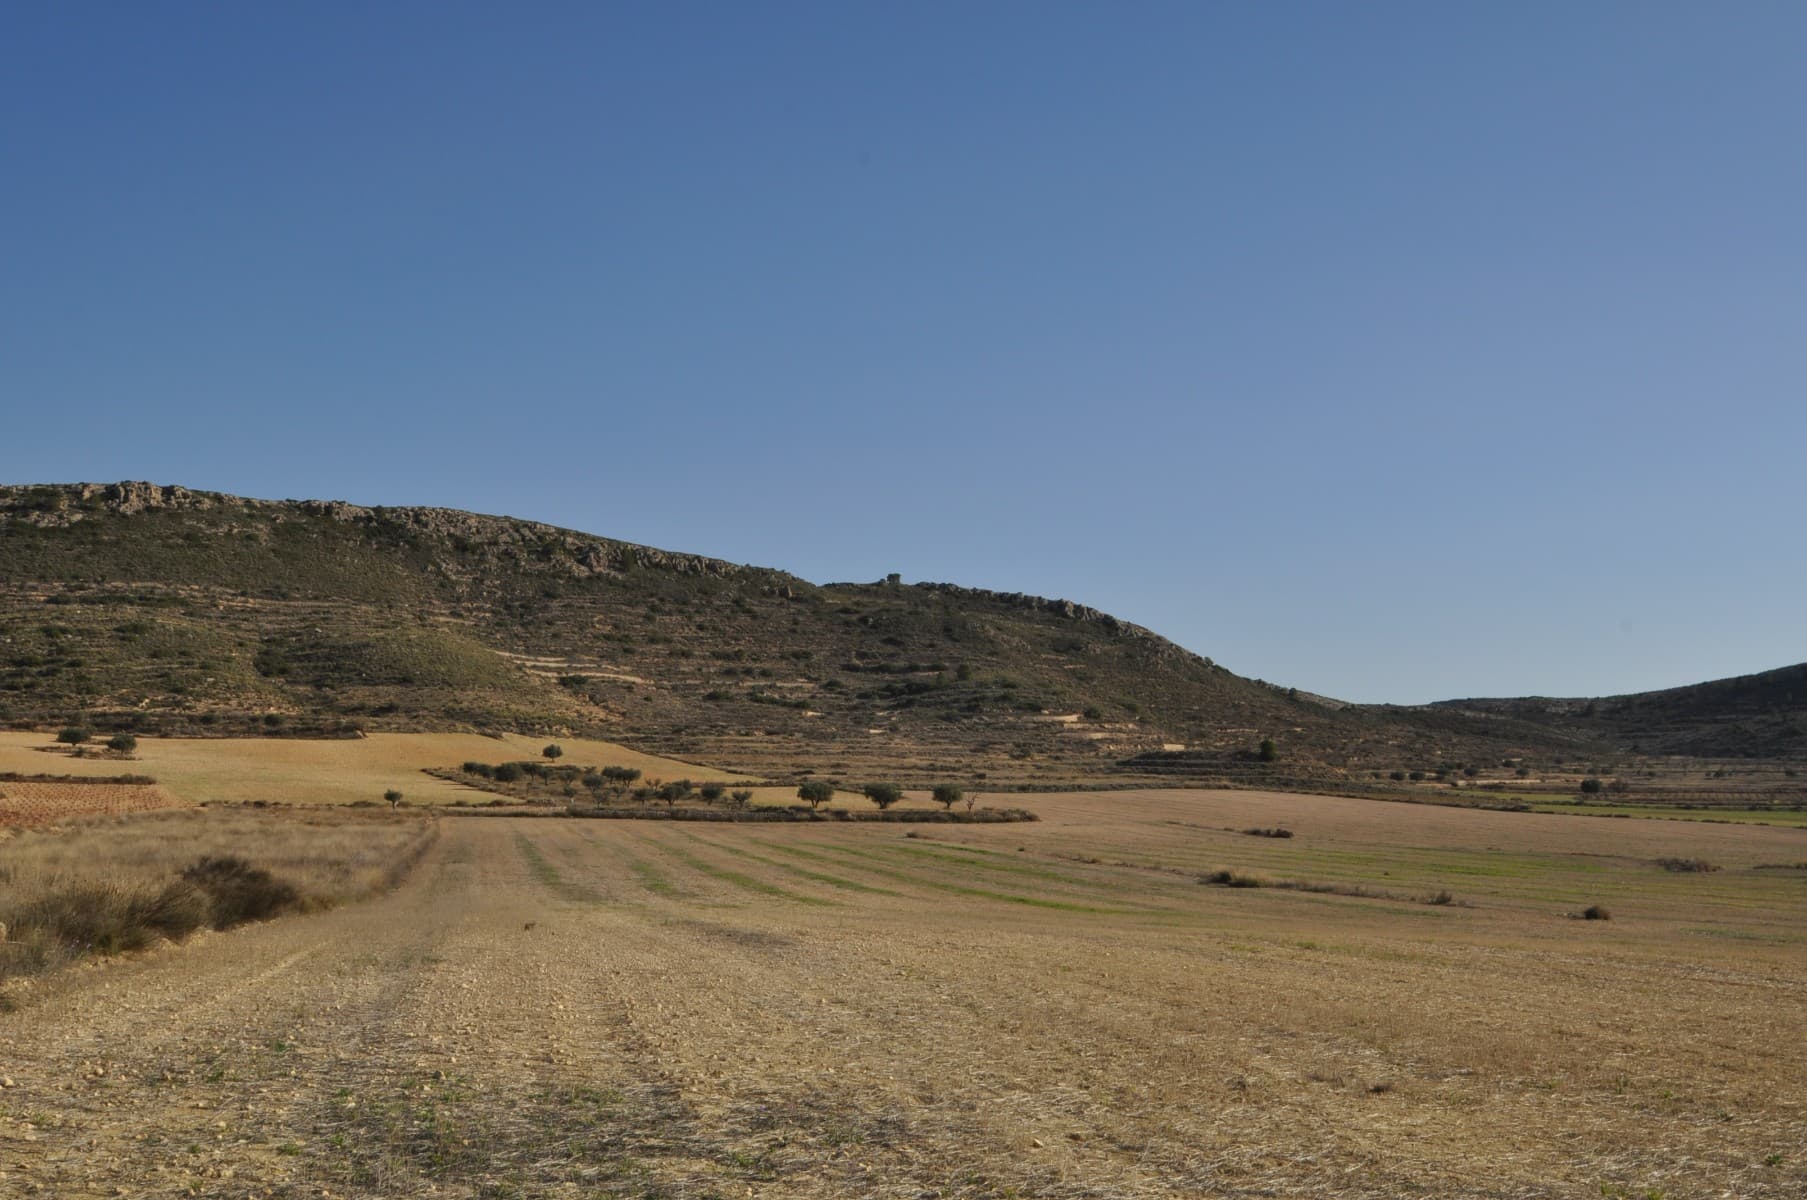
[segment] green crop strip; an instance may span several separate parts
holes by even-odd
[[[755,853],[738,846],[728,846],[706,840],[686,831],[685,835],[701,845],[777,869],[798,877],[825,884],[842,890],[897,897],[897,892],[887,889],[865,884],[822,872],[814,871]]]
[[[1150,908],[1105,908],[1006,893],[948,883],[862,862],[858,865],[862,870],[914,886],[954,894],[1025,906],[1061,911],[1114,915],[1152,915],[1166,910]],[[823,855],[776,843],[760,843],[763,847],[785,853],[826,862],[837,861]]]
[[[795,893],[752,877],[717,866],[666,843],[654,842],[657,848],[702,874],[751,892],[815,906],[833,906],[835,901]]]
[[[567,899],[582,903],[599,904],[604,902],[604,898],[592,888],[566,880],[554,864],[547,859],[536,843],[522,833],[516,833],[515,838],[516,846],[534,876],[543,886]]]

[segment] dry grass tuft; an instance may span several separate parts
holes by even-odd
[[[83,957],[141,950],[161,940],[179,940],[202,928],[223,929],[305,908],[323,907],[373,894],[395,885],[432,842],[437,826],[426,820],[315,810],[214,810],[210,812],[159,812],[25,832],[0,843],[0,953],[0,983],[42,975]]]

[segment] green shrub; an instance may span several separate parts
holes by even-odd
[[[118,733],[108,739],[107,744],[109,749],[122,754],[131,753],[137,749],[137,738],[129,733]]]
[[[92,734],[88,729],[77,726],[62,728],[56,735],[56,742],[73,746],[77,746],[87,743],[91,738]]]
[[[944,809],[949,810],[963,799],[964,795],[963,789],[957,785],[951,784],[939,784],[934,787],[932,794],[934,801],[943,805]]]
[[[492,773],[492,778],[498,782],[507,783],[516,782],[523,778],[525,772],[521,763],[507,762],[495,766]]]
[[[542,755],[549,760],[555,760],[563,756],[564,752],[561,745],[554,743],[544,747],[542,751]]]
[[[821,780],[811,780],[801,784],[797,790],[798,798],[809,804],[812,809],[819,808],[821,804],[828,802],[833,798],[835,790],[831,783]]]

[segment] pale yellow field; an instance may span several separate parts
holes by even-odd
[[[700,826],[623,820],[439,817],[439,838],[404,886],[370,903],[253,926],[43,982],[0,1033],[0,1196],[579,1200],[583,1198],[1057,1200],[1602,1200],[1807,1197],[1807,1007],[1807,834],[1792,829],[1503,813],[1272,793],[1147,791],[1009,797],[1041,815],[1036,824],[907,828],[847,823]],[[69,863],[131,853],[127,832],[230,821],[247,848],[277,844],[287,822],[410,823],[387,814],[238,810],[129,818],[102,848],[88,826],[67,831]],[[1201,886],[1198,875],[1219,866],[1289,880],[1372,889],[1365,895]],[[57,839],[42,832],[18,840],[43,859]],[[1611,921],[1570,919],[1590,903],[1610,904]],[[1676,873],[1662,860],[1687,858],[1719,869]],[[1290,828],[1290,840],[1246,835],[1253,826]]]
[[[47,733],[0,732],[0,773],[103,776],[126,774],[149,775],[179,799],[195,804],[249,801],[310,804],[341,804],[361,800],[380,801],[386,789],[402,790],[409,804],[444,804],[486,799],[486,794],[421,773],[427,767],[454,767],[467,760],[492,762],[538,758],[547,742],[556,741],[565,751],[562,763],[589,766],[617,765],[638,768],[651,778],[734,781],[732,773],[640,753],[615,744],[587,739],[508,736],[499,739],[471,734],[376,734],[345,740],[141,738],[132,759],[95,756],[76,758],[62,751]]]

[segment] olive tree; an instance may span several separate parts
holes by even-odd
[[[886,782],[867,784],[863,790],[864,795],[882,811],[898,803],[903,797],[903,790],[899,784]]]

